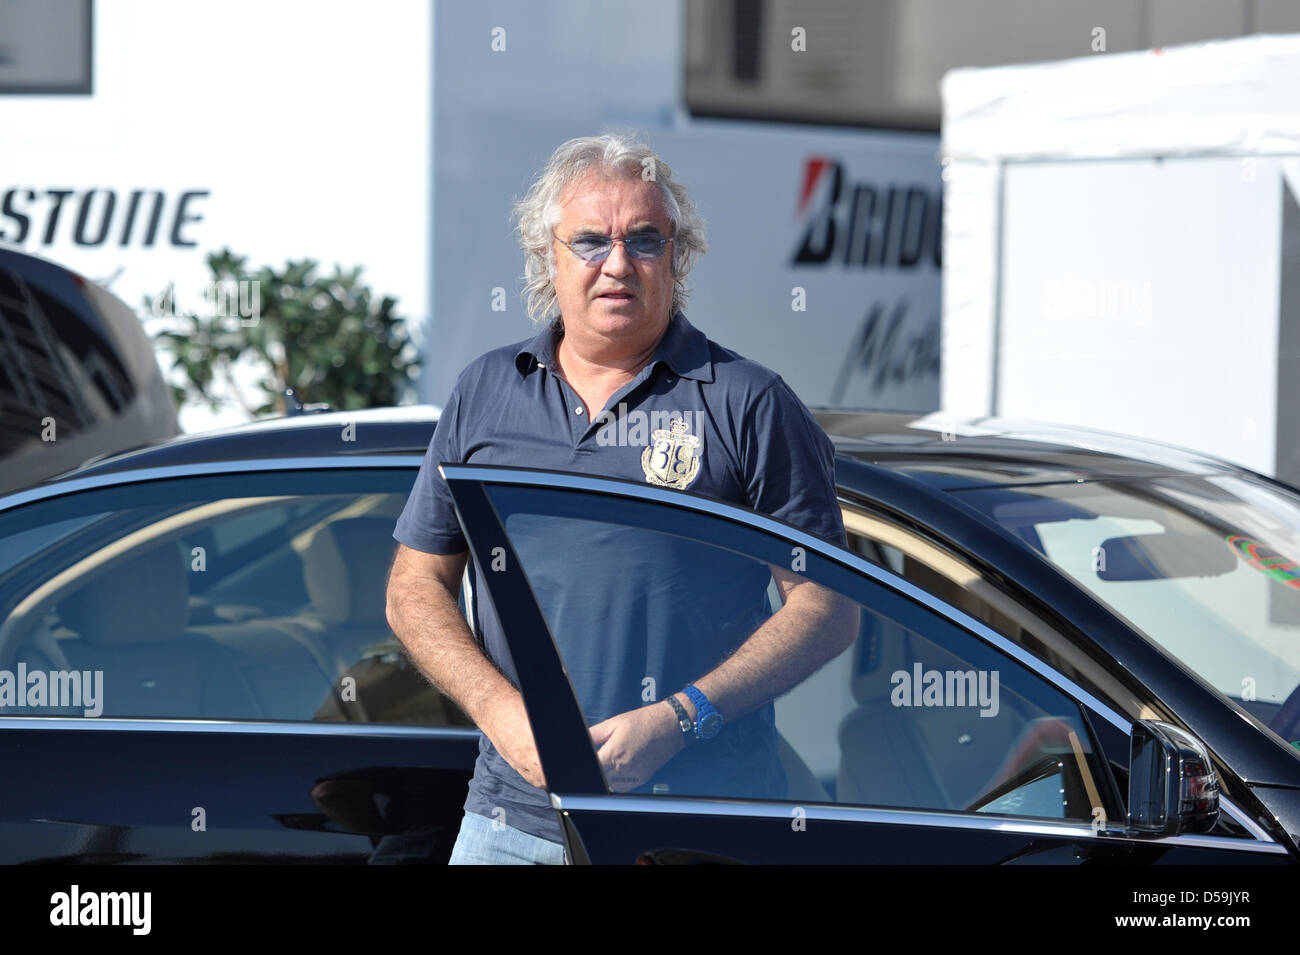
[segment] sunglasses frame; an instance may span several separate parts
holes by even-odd
[[[602,263],[612,252],[615,243],[622,243],[629,258],[642,261],[662,258],[666,251],[667,243],[672,242],[673,236],[664,237],[654,233],[642,232],[619,238],[606,235],[600,236],[607,244],[606,249],[594,253],[588,257],[581,254],[574,249],[572,241],[567,242],[552,234],[556,241],[567,247],[576,258],[588,263]],[[657,251],[651,254],[637,254],[627,245],[628,239],[644,239],[653,235],[657,241]],[[597,238],[597,233],[580,233],[573,241],[579,238]]]

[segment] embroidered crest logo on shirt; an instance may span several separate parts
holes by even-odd
[[[702,437],[689,433],[685,420],[674,417],[667,429],[653,430],[651,443],[642,453],[641,463],[647,482],[656,485],[680,489],[687,489],[697,478],[701,462]]]

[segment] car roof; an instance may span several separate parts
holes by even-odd
[[[943,490],[1034,483],[1242,472],[1240,467],[1212,456],[1143,439],[1069,426],[1015,419],[954,417],[934,412],[892,412],[813,409],[814,417],[834,442],[838,454],[905,473]],[[182,435],[164,442],[90,461],[52,481],[154,467],[223,461],[344,455],[421,454],[426,450],[441,412],[437,406],[423,405],[304,414],[256,421],[222,429]]]
[[[259,420],[221,429],[184,434],[164,442],[95,459],[53,479],[65,480],[115,472],[164,466],[240,460],[410,453],[422,453],[426,450],[441,412],[434,405],[414,405],[349,411],[307,413]]]
[[[813,413],[835,444],[838,454],[901,472],[944,490],[1029,484],[1241,473],[1248,469],[1217,457],[1151,440],[1073,426],[1021,419],[951,416],[936,412],[904,413],[861,412],[823,409]]]

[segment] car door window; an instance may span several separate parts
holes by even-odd
[[[843,508],[850,551],[889,570],[950,606],[956,607],[1026,650],[1128,720],[1142,719],[1150,701],[1092,656],[1081,650],[1088,638],[1080,633],[1066,632],[1026,604],[1023,596],[972,564],[945,544],[902,526],[892,517],[857,504]],[[1130,746],[1127,734],[1103,720],[1093,724],[1108,755],[1112,772],[1122,779],[1127,773]]]
[[[641,501],[527,487],[492,485],[488,494],[537,600],[589,726],[663,699],[725,664],[754,684],[778,687],[773,697],[749,712],[726,714],[722,731],[711,740],[692,742],[633,793],[819,802],[1083,820],[1115,815],[1118,808],[1086,718],[1076,701],[1027,665],[925,604],[922,594],[885,570],[855,569],[778,535]]]
[[[32,503],[0,516],[0,552],[10,553],[11,565],[0,577],[5,622],[0,629],[0,670],[47,674],[44,693],[0,694],[0,714],[400,723],[467,726],[470,722],[410,664],[385,619],[385,579],[395,545],[391,535],[414,475],[410,469],[341,470],[308,475],[298,472],[193,478],[90,491]],[[65,528],[55,540],[34,543],[30,529],[46,525]]]

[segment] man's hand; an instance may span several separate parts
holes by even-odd
[[[611,789],[616,792],[628,792],[647,782],[659,768],[686,745],[674,712],[668,704],[662,701],[616,715],[590,728],[593,743],[598,747],[597,754]]]
[[[489,739],[511,766],[532,785],[544,788],[545,782],[531,729],[520,694],[481,651],[457,605],[456,597],[468,556],[467,552],[447,556],[424,553],[399,544],[390,573],[387,595],[387,618],[390,626],[422,673],[443,693],[453,699]]]

